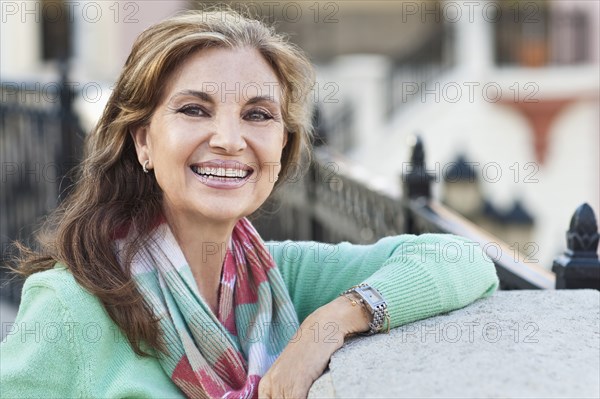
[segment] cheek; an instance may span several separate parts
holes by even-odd
[[[280,160],[283,149],[283,132],[276,130],[264,130],[262,131],[249,131],[245,138],[249,148],[251,148],[260,162],[276,162]]]
[[[156,134],[153,141],[153,152],[158,166],[169,164],[180,163],[186,158],[186,155],[190,153],[190,148],[193,148],[194,143],[189,142],[189,135],[179,134],[175,131],[169,131],[168,134]]]
[[[282,167],[281,165],[282,149],[276,147],[268,149],[270,150],[264,153],[262,158],[260,161],[263,165],[262,164],[263,169],[268,169],[272,171],[276,174],[280,174],[279,173]]]
[[[181,190],[186,186],[186,176],[185,172],[187,167],[187,158],[190,152],[189,151],[190,146],[187,146],[180,141],[170,139],[162,138],[154,142],[153,160],[154,174],[158,184],[168,197]]]

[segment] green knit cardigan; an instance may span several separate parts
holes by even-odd
[[[0,398],[75,398],[92,397],[179,398],[184,396],[153,357],[139,357],[133,351],[126,338],[110,318],[97,298],[82,288],[64,266],[57,264],[56,268],[32,275],[25,281],[20,308],[15,322],[1,327],[7,335],[0,346]],[[337,297],[343,290],[365,281],[379,290],[388,303],[392,328],[463,307],[480,298],[488,297],[498,288],[498,279],[493,264],[474,243],[453,235],[425,234],[420,236],[404,235],[384,238],[372,245],[353,245],[347,242],[336,245],[311,242],[266,242],[267,246],[280,270],[301,323],[312,311]]]

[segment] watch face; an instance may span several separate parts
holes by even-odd
[[[360,289],[363,293],[366,300],[367,299],[373,307],[376,307],[379,303],[385,301],[382,297],[376,290],[371,287],[365,287]]]

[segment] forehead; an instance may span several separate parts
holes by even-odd
[[[258,50],[251,48],[211,48],[200,50],[194,53],[172,74],[167,83],[167,99],[173,94],[185,90],[203,91],[213,96],[219,96],[225,100],[247,99],[257,96],[270,96],[279,101],[281,97],[281,86],[275,72]]]

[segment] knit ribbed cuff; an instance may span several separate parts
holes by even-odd
[[[439,289],[436,285],[434,280],[422,265],[410,259],[404,259],[401,264],[400,259],[390,258],[387,265],[378,272],[364,281],[378,290],[387,302],[390,316],[390,323],[392,328],[440,313],[443,308]],[[385,272],[387,268],[394,268],[389,273]]]

